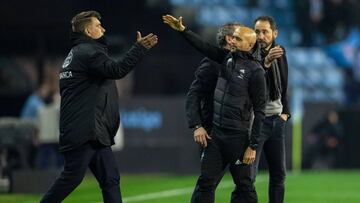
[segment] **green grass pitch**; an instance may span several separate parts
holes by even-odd
[[[360,203],[360,171],[310,171],[297,174],[288,173],[286,184],[286,188],[285,203]],[[184,203],[189,202],[197,176],[157,175],[125,175],[122,176],[121,183],[124,203],[130,202],[141,203]],[[76,190],[63,202],[66,203],[98,203],[102,202],[101,193],[93,176],[88,176]],[[0,194],[0,203],[37,203],[42,194],[34,195],[9,194]],[[233,188],[231,177],[226,175],[219,186],[216,193],[216,203],[228,203],[230,198],[230,194]],[[267,195],[268,175],[262,172],[257,179],[256,186],[259,198],[259,203],[264,203],[268,202]]]

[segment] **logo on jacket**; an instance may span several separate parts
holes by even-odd
[[[238,158],[234,164],[236,165],[240,165],[244,163],[242,162],[241,162]]]
[[[72,50],[71,50],[68,55],[64,61],[63,66],[62,64],[62,68],[66,68],[71,62],[73,57],[73,53]]]
[[[244,79],[245,71],[245,69],[240,69],[239,71],[239,75],[237,75],[238,78],[243,79]]]

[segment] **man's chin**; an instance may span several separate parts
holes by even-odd
[[[261,43],[260,41],[259,45],[260,43],[261,48],[265,48],[269,45],[266,43]]]

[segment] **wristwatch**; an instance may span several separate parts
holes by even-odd
[[[257,149],[257,144],[256,144],[251,145],[250,143],[249,147],[253,150],[256,151]]]
[[[194,131],[202,127],[202,125],[200,124],[195,125],[192,129],[194,130],[192,131]]]

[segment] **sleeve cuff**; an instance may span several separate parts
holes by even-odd
[[[134,45],[134,47],[135,47],[141,50],[142,53],[144,53],[148,51],[148,49],[147,49],[139,43],[137,41]]]
[[[256,151],[258,146],[258,144],[250,144],[250,146],[249,146],[251,149]]]

